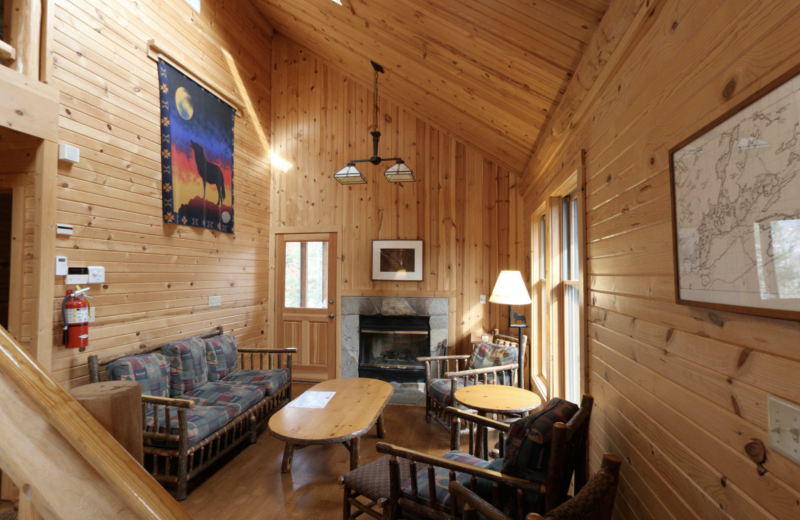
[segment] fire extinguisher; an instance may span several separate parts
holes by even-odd
[[[62,342],[67,348],[84,348],[88,346],[89,303],[84,298],[91,298],[84,293],[90,288],[78,289],[74,291],[68,289],[66,295],[62,302],[63,333]]]

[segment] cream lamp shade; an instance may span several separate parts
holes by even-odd
[[[526,285],[519,271],[509,271],[503,270],[499,275],[495,286],[489,299],[492,303],[512,305],[527,305],[533,303],[526,288]]]

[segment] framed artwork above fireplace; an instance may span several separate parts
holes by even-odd
[[[409,281],[422,281],[423,245],[423,240],[374,240],[372,251],[372,280]]]

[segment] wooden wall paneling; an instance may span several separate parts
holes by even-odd
[[[275,62],[273,100],[276,153],[289,157],[293,167],[284,174],[276,173],[273,196],[276,206],[273,216],[274,226],[318,225],[327,200],[336,200],[335,207],[324,213],[333,225],[342,226],[342,295],[441,296],[451,298],[451,341],[467,353],[471,348],[468,340],[505,323],[495,322],[506,310],[492,304],[488,308],[479,304],[480,294],[489,295],[501,264],[513,268],[521,255],[512,259],[515,243],[512,209],[520,215],[523,207],[516,185],[516,174],[483,157],[476,149],[425,122],[402,105],[382,96],[380,100],[379,129],[382,133],[379,155],[387,157],[402,156],[415,173],[416,183],[389,184],[382,175],[388,163],[376,167],[361,162],[358,166],[367,179],[368,185],[339,186],[331,176],[351,159],[371,157],[372,90],[340,72],[334,65],[279,34],[274,41]],[[371,242],[377,239],[422,239],[425,270],[422,282],[406,283],[371,280],[371,270],[363,267],[371,263]],[[297,103],[299,114],[308,109],[313,133],[318,131],[321,150],[306,139],[306,133],[291,131],[292,103]],[[312,74],[314,69],[319,77],[311,83],[322,92],[295,96],[289,83],[300,81],[304,74]],[[307,200],[311,212],[320,211],[320,219],[306,221],[307,212],[289,215],[282,203],[300,199]],[[323,163],[310,162],[304,173],[295,167],[295,155],[326,157]],[[323,102],[320,107],[312,100],[318,95]],[[293,55],[306,57],[295,62]]]
[[[266,345],[270,210],[270,165],[271,79],[262,52],[270,54],[271,28],[252,8],[213,2],[199,15],[183,2],[131,5],[115,2],[100,3],[90,0],[61,1],[54,9],[53,84],[62,91],[60,140],[81,148],[82,162],[72,167],[60,166],[57,209],[59,219],[75,225],[75,235],[58,241],[58,251],[69,256],[71,265],[106,265],[107,284],[93,288],[98,319],[90,328],[90,347],[86,353],[69,352],[59,348],[53,352],[54,374],[66,387],[86,382],[85,356],[100,351],[115,353],[178,338],[221,325],[236,335],[241,346]],[[242,99],[246,108],[235,124],[235,165],[236,235],[225,235],[206,230],[162,225],[160,191],[158,82],[155,63],[146,56],[144,41],[157,36],[167,41],[199,72]],[[206,299],[211,295],[222,295],[224,305],[209,310]],[[58,298],[49,301],[47,315],[57,319]],[[57,279],[56,294],[61,295],[65,288]]]
[[[672,255],[667,150],[694,128],[699,128],[797,64],[796,51],[800,43],[793,29],[800,19],[795,2],[775,2],[762,9],[746,2],[695,2],[668,0],[662,1],[582,122],[573,128],[565,149],[586,148],[586,191],[589,359],[589,391],[595,396],[598,411],[593,426],[591,461],[607,450],[636,451],[642,458],[629,460],[650,492],[631,486],[620,488],[618,514],[623,518],[654,514],[658,506],[646,498],[653,493],[680,516],[706,518],[791,518],[797,515],[798,468],[782,456],[769,452],[766,460],[775,467],[762,478],[743,450],[749,439],[764,439],[768,428],[764,402],[770,393],[798,402],[800,398],[793,376],[799,356],[792,346],[800,330],[798,323],[674,305]],[[525,216],[556,182],[567,153],[548,158],[553,166],[537,171],[537,179],[525,197]],[[663,480],[648,478],[644,463],[660,469]]]

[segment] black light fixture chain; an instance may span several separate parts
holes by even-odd
[[[373,97],[374,111],[373,127],[373,131],[378,131],[378,75],[379,73],[376,69],[374,72],[374,93]]]

